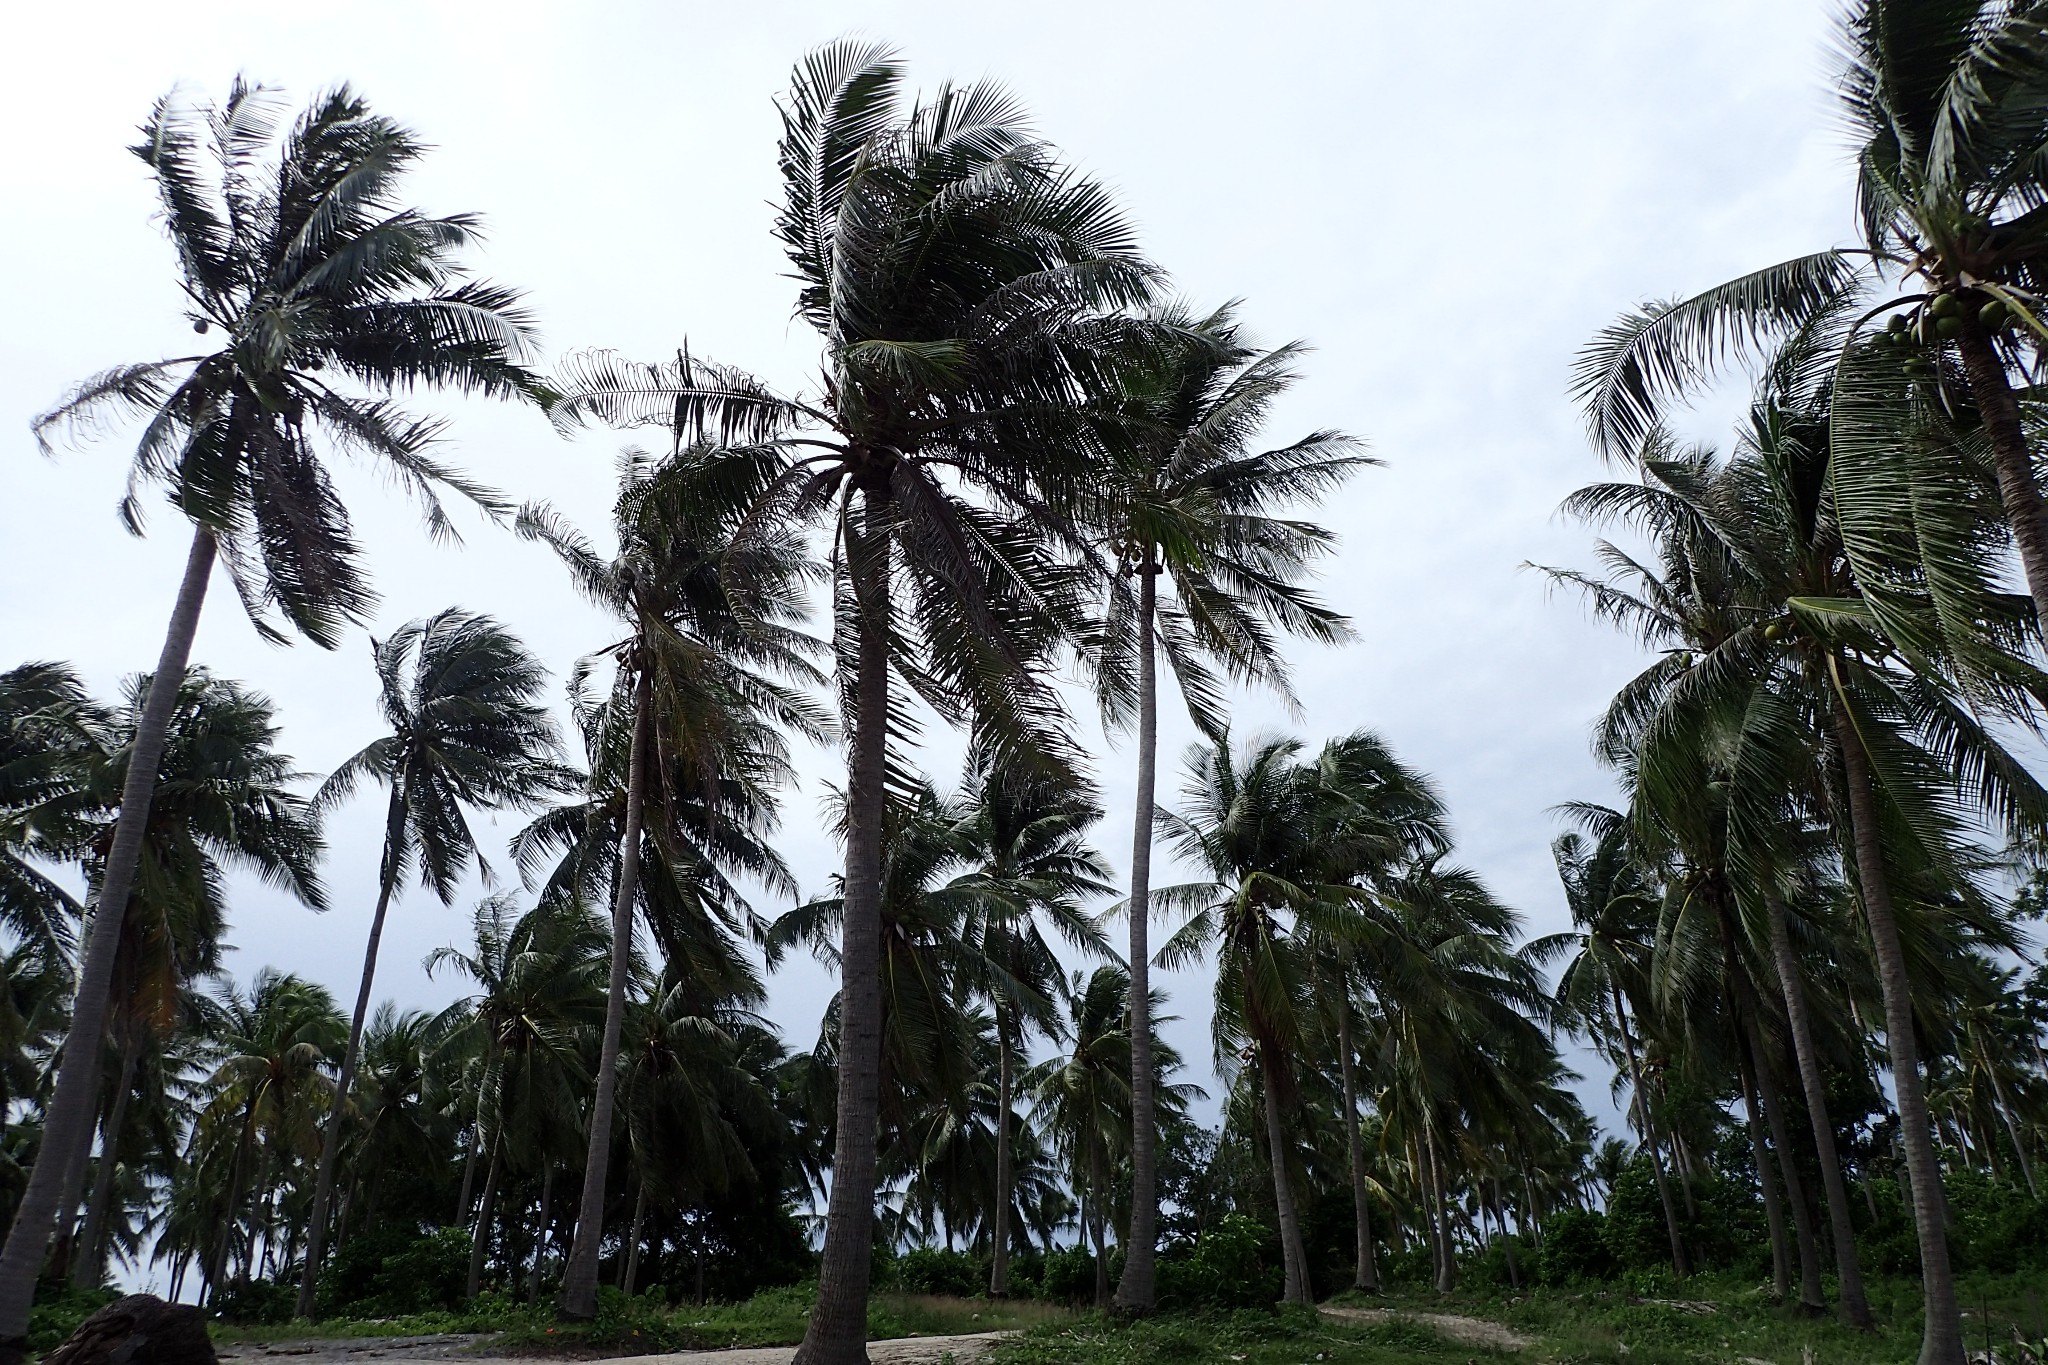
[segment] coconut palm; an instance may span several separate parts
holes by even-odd
[[[1302,343],[1261,352],[1245,335],[1228,305],[1203,318],[1174,306],[1155,313],[1160,339],[1131,353],[1115,374],[1125,418],[1091,487],[1087,518],[1091,547],[1104,569],[1103,641],[1090,656],[1100,709],[1111,728],[1136,730],[1137,758],[1128,953],[1137,1005],[1132,1058],[1136,1113],[1130,1242],[1116,1297],[1124,1312],[1150,1312],[1155,1303],[1156,1133],[1150,1084],[1153,1031],[1144,1013],[1149,995],[1150,867],[1156,820],[1157,661],[1163,654],[1191,716],[1213,738],[1224,723],[1221,671],[1234,681],[1267,684],[1289,697],[1288,670],[1275,633],[1283,631],[1330,643],[1349,638],[1348,625],[1301,586],[1311,564],[1333,547],[1334,537],[1314,523],[1280,515],[1290,505],[1316,502],[1368,461],[1353,438],[1323,429],[1277,449],[1254,449],[1272,404],[1298,382]]]
[[[102,1155],[87,1204],[82,1255],[72,1255],[71,1274],[80,1286],[97,1285],[128,1110],[145,1060],[172,1047],[172,1035],[199,1022],[207,1012],[195,992],[222,969],[228,910],[224,882],[229,867],[252,872],[314,910],[327,905],[316,868],[324,850],[316,812],[293,790],[305,777],[278,747],[279,733],[271,701],[240,684],[194,668],[181,683],[163,751],[147,829],[116,958],[108,1034],[116,1057],[115,1080],[101,1115]],[[127,684],[122,707],[110,720],[89,791],[99,821],[79,852],[90,882],[102,881],[116,807],[152,681],[141,677]]]
[[[1087,841],[1087,833],[1102,813],[1088,793],[1043,775],[982,764],[970,771],[965,814],[957,828],[971,869],[951,885],[973,897],[965,934],[980,947],[975,961],[994,975],[971,985],[992,1007],[997,1056],[993,1143],[995,1156],[990,1295],[1007,1295],[1013,1197],[1013,1121],[1016,1056],[1032,1030],[1050,1035],[1058,1026],[1057,1001],[1065,985],[1063,968],[1041,925],[1049,926],[1074,949],[1096,957],[1112,956],[1099,928],[1081,910],[1083,899],[1110,893],[1109,868]]]
[[[1282,1243],[1285,1301],[1308,1303],[1312,1292],[1294,1186],[1288,1169],[1293,1146],[1283,1114],[1295,1102],[1294,1073],[1313,987],[1312,938],[1346,939],[1342,908],[1359,899],[1357,888],[1330,880],[1315,832],[1316,782],[1299,758],[1301,744],[1293,739],[1263,736],[1234,754],[1227,743],[1194,745],[1187,751],[1182,810],[1166,816],[1169,836],[1182,856],[1212,879],[1161,890],[1161,903],[1185,907],[1190,915],[1156,956],[1163,967],[1192,961],[1213,946],[1218,955],[1214,1033],[1219,1070],[1239,1059],[1257,1067],[1267,1146]]]
[[[131,530],[141,529],[143,488],[160,486],[193,527],[193,541],[154,678],[182,678],[211,572],[220,557],[259,628],[281,639],[273,608],[296,630],[327,647],[371,602],[344,510],[318,458],[314,434],[373,458],[421,500],[435,535],[453,534],[438,490],[488,496],[431,454],[441,424],[411,417],[379,395],[426,385],[517,397],[533,390],[517,361],[528,344],[528,324],[513,292],[461,276],[456,254],[477,235],[471,216],[432,217],[399,205],[398,183],[424,147],[344,86],[317,98],[278,140],[282,109],[274,93],[238,81],[220,107],[193,109],[168,96],[156,104],[133,150],[152,171],[196,332],[222,334],[218,349],[111,369],[86,381],[35,423],[41,441],[59,427],[91,433],[100,415],[133,413],[146,419],[122,513]],[[87,1125],[121,916],[100,916],[83,953],[72,1033],[48,1116],[51,1152],[73,1151]],[[59,1163],[37,1163],[0,1260],[0,1343],[21,1339],[52,1218],[71,1196]],[[100,892],[119,905],[129,896],[176,688],[167,687],[144,709]]]
[[[773,460],[745,526],[760,537],[785,536],[793,523],[829,526],[834,579],[835,643],[849,745],[839,1121],[819,1295],[799,1357],[804,1365],[849,1365],[861,1355],[869,1278],[881,1037],[880,918],[882,839],[892,726],[909,713],[891,696],[893,675],[949,722],[971,720],[998,747],[1062,754],[1062,713],[1044,673],[1050,646],[1082,626],[1074,572],[1059,565],[1053,545],[1071,530],[1080,481],[1093,465],[1099,427],[1083,400],[1132,328],[1108,315],[1143,298],[1151,278],[1102,186],[1069,171],[1030,134],[1013,99],[993,86],[948,87],[906,110],[898,61],[883,48],[845,41],[820,50],[799,66],[783,111],[783,199],[775,227],[799,278],[798,312],[825,340],[816,396],[783,397],[753,378],[683,351],[669,364],[642,367],[597,354],[570,362],[560,382],[559,419],[667,427],[686,446],[705,439],[761,451]]]
[[[472,918],[472,948],[440,947],[426,959],[427,974],[446,968],[474,983],[475,991],[438,1016],[444,1049],[475,1059],[472,1077],[477,1142],[487,1154],[487,1172],[477,1215],[466,1294],[472,1299],[479,1292],[506,1168],[542,1173],[544,1184],[555,1160],[581,1143],[579,1115],[589,1077],[582,1041],[603,1023],[609,943],[604,927],[580,902],[545,902],[519,916],[508,897],[494,896],[479,903]]]
[[[108,717],[70,666],[56,663],[27,663],[0,673],[0,921],[20,944],[59,964],[70,955],[76,936],[75,921],[84,913],[70,893],[37,866],[38,862],[66,862],[85,839],[94,809],[87,792],[93,764],[105,748]]]
[[[373,646],[381,709],[389,731],[346,760],[323,784],[315,800],[323,809],[346,799],[366,780],[388,788],[378,888],[358,991],[321,1152],[296,1313],[311,1318],[340,1146],[362,1034],[368,1020],[379,950],[388,911],[402,883],[414,875],[446,905],[473,863],[489,875],[464,809],[528,808],[574,779],[556,760],[560,743],[554,723],[537,700],[546,672],[507,629],[490,617],[450,607],[432,617],[409,622]]]
[[[522,533],[552,546],[582,592],[626,626],[626,637],[603,651],[615,661],[614,700],[627,717],[627,758],[613,892],[612,965],[575,1241],[564,1278],[561,1311],[573,1319],[594,1317],[618,1055],[640,874],[640,846],[651,772],[670,796],[678,778],[694,789],[712,785],[744,755],[776,771],[787,764],[780,737],[762,722],[777,719],[816,739],[825,725],[808,700],[779,683],[771,674],[801,682],[823,681],[808,659],[813,642],[793,629],[804,613],[800,590],[814,571],[798,540],[733,539],[767,468],[760,458],[685,450],[662,466],[634,452],[623,458],[613,516],[620,552],[607,563],[548,507],[523,508],[517,524]],[[744,839],[725,855],[689,861],[775,872],[778,866],[757,842]],[[679,814],[681,805],[671,798],[664,808]],[[658,830],[657,843],[676,838]]]

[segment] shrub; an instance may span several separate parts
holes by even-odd
[[[318,1287],[321,1310],[332,1316],[391,1317],[435,1310],[453,1311],[461,1306],[471,1245],[469,1234],[461,1228],[443,1228],[426,1231],[400,1224],[387,1224],[360,1231],[343,1242],[323,1269]]]
[[[297,1282],[291,1276],[274,1281],[254,1280],[244,1283],[230,1283],[211,1296],[210,1307],[213,1315],[227,1322],[243,1324],[276,1324],[290,1321],[296,1306]]]
[[[122,1297],[122,1291],[110,1289],[73,1290],[69,1286],[39,1284],[37,1298],[31,1310],[28,1337],[30,1349],[38,1353],[47,1352],[67,1338],[92,1313]]]
[[[1190,1249],[1171,1251],[1159,1261],[1158,1295],[1162,1306],[1177,1308],[1241,1309],[1268,1308],[1279,1298],[1283,1285],[1277,1234],[1252,1218],[1233,1213],[1202,1232]]]
[[[966,1252],[942,1248],[920,1247],[906,1252],[897,1259],[895,1273],[897,1287],[907,1292],[952,1295],[969,1297],[984,1289],[987,1283],[987,1268],[975,1257]]]
[[[1607,1280],[1615,1273],[1615,1260],[1609,1245],[1605,1215],[1597,1211],[1569,1209],[1553,1213],[1543,1222],[1543,1245],[1534,1259],[1538,1276],[1545,1284],[1562,1285],[1581,1280]]]

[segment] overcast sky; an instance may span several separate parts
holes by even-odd
[[[1562,496],[1599,474],[1566,395],[1571,356],[1615,312],[1850,237],[1850,177],[1827,89],[1829,6],[1805,0],[1569,3],[1083,3],[431,4],[68,4],[18,8],[0,62],[0,531],[0,668],[29,659],[71,659],[103,694],[155,660],[188,540],[168,508],[135,540],[115,520],[132,431],[46,461],[29,438],[28,420],[91,371],[193,349],[145,168],[124,150],[153,99],[174,87],[217,98],[238,71],[304,98],[346,80],[435,146],[408,189],[421,208],[485,214],[484,274],[527,290],[550,355],[592,344],[655,360],[681,345],[799,386],[816,356],[771,235],[777,93],[805,49],[851,32],[898,44],[918,85],[991,76],[1010,85],[1069,158],[1112,184],[1151,253],[1204,306],[1238,296],[1260,338],[1316,346],[1270,430],[1275,444],[1324,425],[1363,435],[1386,467],[1366,472],[1321,512],[1343,539],[1322,586],[1361,636],[1343,651],[1298,648],[1299,726],[1266,697],[1243,700],[1238,728],[1293,727],[1312,740],[1370,726],[1443,784],[1465,860],[1542,933],[1567,922],[1548,853],[1554,803],[1610,794],[1587,752],[1588,723],[1641,658],[1570,600],[1551,598],[1522,562],[1587,563],[1590,534],[1553,516]],[[544,552],[473,518],[463,548],[432,546],[397,493],[359,470],[342,481],[382,598],[371,634],[455,603],[499,615],[560,675],[607,637]],[[262,644],[219,577],[192,657],[275,698],[288,751],[318,775],[375,736],[373,679],[362,631],[335,652]],[[329,825],[331,911],[317,917],[258,884],[237,884],[230,965],[242,976],[265,964],[311,976],[351,1000],[374,889],[380,802],[365,795]],[[414,405],[453,417],[447,456],[516,499],[549,498],[583,527],[603,532],[616,436],[562,441],[536,412],[422,397]],[[413,890],[385,935],[379,996],[438,1007],[458,986],[422,978],[421,956],[465,934],[469,894],[449,909]],[[840,758],[808,750],[782,844],[807,893],[822,890],[836,860],[816,799]],[[807,962],[775,977],[770,1011],[798,1047],[813,1039],[829,982]],[[1090,729],[1109,808],[1100,843],[1121,869],[1129,850],[1130,755]],[[1207,1076],[1206,976],[1169,977],[1182,1048]],[[1190,726],[1164,710],[1161,799],[1172,804]],[[518,821],[484,816],[479,834],[496,851]],[[942,786],[953,778],[953,744],[931,756]]]

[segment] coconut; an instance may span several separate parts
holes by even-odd
[[[1980,309],[1978,316],[1981,324],[1988,329],[1996,330],[2005,322],[2007,314],[2006,306],[2001,300],[1993,298]]]
[[[1954,294],[1944,292],[1934,296],[1928,305],[1929,310],[1937,319],[1956,315],[1960,309],[1960,303]]]
[[[1908,317],[1902,313],[1893,313],[1886,323],[1886,330],[1891,333],[1897,334],[1905,332],[1910,324]]]

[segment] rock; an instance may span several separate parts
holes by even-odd
[[[197,1306],[169,1303],[151,1294],[129,1295],[93,1313],[65,1341],[43,1357],[43,1365],[217,1365],[217,1358],[207,1330],[205,1314]]]

